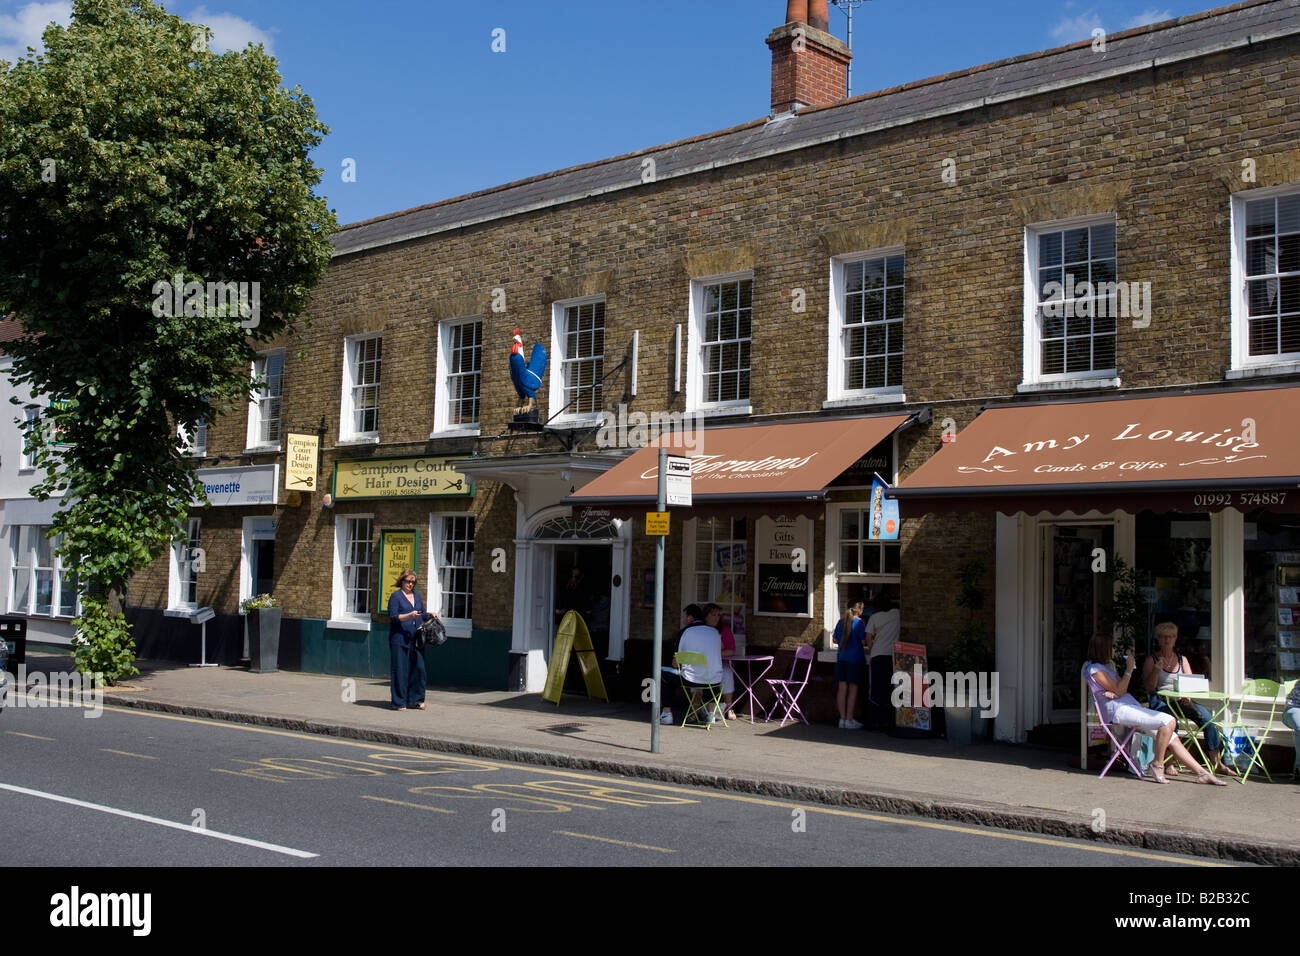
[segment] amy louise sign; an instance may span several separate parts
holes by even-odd
[[[1247,461],[1262,461],[1268,457],[1257,437],[1254,419],[1246,418],[1238,427],[1202,428],[1174,428],[1162,423],[1157,428],[1139,421],[1127,422],[1102,434],[1084,433],[1035,438],[1026,442],[988,445],[978,463],[961,464],[955,469],[962,476],[1020,473],[1037,482],[1060,476],[1071,481],[1070,476],[1087,474],[1089,482],[1100,477],[1128,478],[1144,472],[1151,477],[1181,478],[1231,474]],[[968,451],[959,441],[954,447]]]

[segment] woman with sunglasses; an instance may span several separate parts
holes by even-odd
[[[394,710],[425,709],[426,670],[423,650],[415,647],[414,641],[417,627],[422,620],[433,616],[425,608],[422,598],[414,589],[418,579],[413,571],[405,568],[396,581],[397,589],[389,599],[391,674],[391,702]]]

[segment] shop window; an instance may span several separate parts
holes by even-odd
[[[749,409],[752,330],[752,276],[693,281],[691,293],[691,319],[688,325],[687,409],[692,411],[714,409],[722,412],[747,413]]]
[[[1112,384],[1116,374],[1116,325],[1122,300],[1118,292],[1115,217],[1105,216],[1067,223],[1030,227],[1026,233],[1026,303],[1023,387],[1050,387],[1063,382],[1067,388],[1089,380],[1099,384]]]
[[[372,537],[373,533],[372,516],[337,516],[335,524],[335,567],[333,597],[333,620],[369,625],[374,587]]]
[[[187,521],[185,538],[172,544],[169,574],[169,608],[180,609],[195,609],[198,605],[198,580],[201,563],[197,552],[201,545],[201,518],[191,517]]]
[[[1154,649],[1154,625],[1170,620],[1179,627],[1178,649],[1187,657],[1195,672],[1210,676],[1212,595],[1211,584],[1212,539],[1210,517],[1203,514],[1162,514],[1143,513],[1136,518],[1135,564],[1141,585],[1151,589],[1147,592],[1153,600],[1145,633],[1138,636],[1135,653],[1139,658]]]
[[[1294,185],[1284,190],[1262,190],[1233,198],[1232,322],[1233,328],[1232,357],[1233,369],[1239,371],[1261,368],[1276,371],[1279,364],[1287,371],[1300,370],[1300,191]]]
[[[553,309],[552,357],[550,390],[550,408],[557,421],[589,419],[603,411],[603,392],[606,308],[604,300],[556,303]]]
[[[431,519],[430,530],[432,575],[427,596],[430,608],[437,611],[443,619],[450,636],[468,636],[473,614],[473,583],[475,518],[469,515],[434,515]]]
[[[261,382],[250,399],[248,420],[247,448],[277,448],[281,438],[282,385],[285,356],[284,351],[276,351],[259,356],[252,364],[252,376],[254,381]]]
[[[438,336],[434,433],[469,431],[478,433],[480,405],[482,340],[483,322],[477,319],[445,321],[439,324]]]
[[[78,593],[75,573],[65,568],[62,557],[58,555],[60,538],[47,538],[48,526],[16,525],[10,528],[10,547],[11,569],[9,612],[24,615],[75,617],[78,612]]]
[[[345,339],[345,351],[340,440],[377,440],[382,343],[380,335]]]
[[[1264,678],[1283,683],[1300,678],[1300,517],[1256,512],[1246,517],[1244,551],[1245,608],[1244,675],[1246,679]]]
[[[743,518],[699,518],[687,522],[684,604],[713,602],[721,606],[724,618],[739,641],[744,639],[746,629],[746,597],[753,588],[750,580],[747,548],[748,520]]]
[[[850,403],[873,400],[904,401],[902,386],[904,344],[904,275],[905,259],[902,249],[896,249],[858,259],[833,260],[827,403]]]

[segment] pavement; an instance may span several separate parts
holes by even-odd
[[[1272,784],[1254,773],[1244,786],[1228,777],[1229,787],[1198,786],[1186,772],[1164,787],[1140,780],[1116,766],[1104,779],[1069,766],[1069,754],[1059,750],[988,742],[958,748],[941,739],[896,739],[884,734],[815,724],[735,721],[708,729],[661,726],[661,753],[650,753],[649,707],[632,703],[610,703],[565,695],[558,707],[533,694],[431,687],[425,711],[391,711],[387,681],[285,672],[258,674],[242,668],[188,666],[166,662],[138,661],[141,674],[105,691],[105,705],[146,709],[431,750],[719,788],[794,801],[808,801],[1141,848],[1268,865],[1300,865],[1300,783],[1275,772]],[[70,671],[70,657],[28,652],[28,673]]]

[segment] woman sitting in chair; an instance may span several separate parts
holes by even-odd
[[[1126,673],[1122,679],[1104,662],[1110,662],[1113,656],[1113,636],[1106,632],[1096,632],[1090,641],[1087,650],[1088,661],[1084,664],[1084,675],[1093,689],[1100,691],[1098,703],[1102,711],[1100,717],[1108,724],[1131,727],[1155,737],[1155,758],[1151,767],[1156,784],[1170,783],[1163,770],[1166,750],[1172,750],[1175,757],[1197,774],[1195,782],[1199,784],[1223,786],[1228,784],[1202,768],[1174,735],[1175,719],[1171,714],[1157,712],[1143,706],[1127,692],[1136,664],[1131,651],[1126,656]]]
[[[1151,698],[1151,707],[1160,712],[1173,714],[1168,699],[1158,692],[1176,690],[1177,677],[1181,674],[1191,675],[1193,672],[1187,658],[1175,650],[1178,634],[1178,625],[1170,620],[1156,626],[1157,651],[1146,658],[1143,671],[1143,685]],[[1238,775],[1232,765],[1221,763],[1222,731],[1210,718],[1210,711],[1194,701],[1184,698],[1178,703],[1182,714],[1196,723],[1198,729],[1204,732],[1206,744],[1206,755],[1212,765],[1232,776]],[[1166,772],[1172,777],[1178,774],[1176,763],[1171,763]]]

